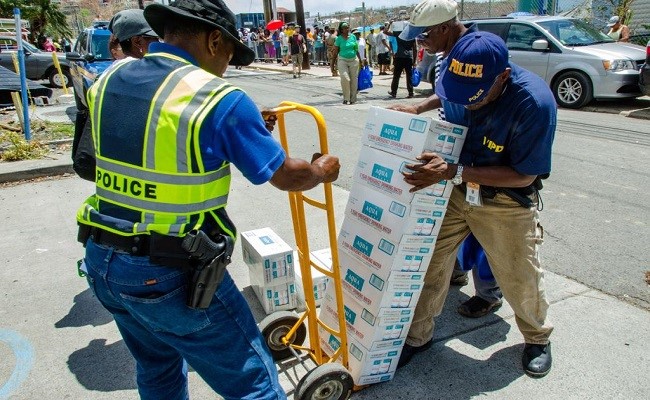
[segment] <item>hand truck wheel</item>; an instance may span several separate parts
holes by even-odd
[[[300,320],[299,316],[292,312],[288,311],[279,311],[269,315],[262,320],[258,326],[266,343],[270,350],[274,361],[281,361],[290,357],[293,355],[288,345],[285,345],[282,340],[296,324]],[[303,344],[306,338],[307,332],[304,322],[298,328],[296,332],[291,338],[286,338],[290,341],[287,343],[299,346]]]
[[[348,399],[352,392],[354,384],[353,380],[347,369],[340,364],[335,362],[320,365],[310,371],[301,379],[296,388],[295,393],[295,398],[299,400],[343,400]]]

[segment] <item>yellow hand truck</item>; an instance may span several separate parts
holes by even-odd
[[[258,325],[276,363],[294,356],[308,372],[299,382],[295,390],[294,398],[301,400],[305,399],[331,400],[346,399],[357,389],[349,372],[347,335],[345,325],[342,291],[331,183],[323,183],[324,201],[318,201],[300,192],[288,192],[306,305],[306,311],[301,315],[288,311],[281,311],[268,315]],[[311,260],[307,232],[307,225],[305,215],[305,204],[315,207],[326,212],[329,237],[332,259],[331,271],[321,267]],[[274,115],[277,119],[281,144],[289,157],[289,149],[286,130],[285,114],[292,111],[300,111],[311,115],[316,120],[320,144],[320,153],[327,154],[328,149],[326,125],[322,114],[315,108],[297,103],[285,101],[276,108],[262,112],[266,120]],[[318,317],[316,309],[316,301],[313,289],[312,267],[329,277],[328,285],[333,285],[337,304],[338,330],[324,324]],[[330,356],[326,355],[320,346],[319,326],[339,339],[340,347]],[[305,352],[318,367],[310,370],[301,357],[299,351]],[[309,336],[309,346],[303,346],[308,330]]]

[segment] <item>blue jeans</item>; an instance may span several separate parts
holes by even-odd
[[[496,281],[492,273],[491,269],[484,251],[477,239],[470,233],[461,245],[457,256],[461,270],[466,271],[472,270],[474,284],[477,296],[491,303],[499,301],[503,296],[501,290]]]
[[[286,395],[279,384],[277,370],[245,300],[227,273],[208,308],[204,310],[190,309],[185,304],[188,273],[181,269],[152,265],[147,257],[131,256],[97,244],[89,240],[86,249],[86,260],[89,285],[103,306],[112,313],[126,345],[136,361],[138,390],[142,399],[185,400],[189,398],[187,375],[189,363],[211,388],[226,399],[285,399]]]

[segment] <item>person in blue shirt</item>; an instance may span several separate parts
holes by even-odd
[[[249,65],[255,58],[254,52],[236,38],[235,17],[222,0],[178,0],[170,5],[152,4],[143,11],[147,22],[165,42],[151,44],[149,54],[142,59],[126,61],[114,67],[91,87],[88,94],[97,159],[96,193],[85,202],[76,217],[80,225],[79,237],[86,248],[85,263],[89,285],[102,305],[111,312],[127,347],[135,359],[138,389],[141,399],[188,400],[188,364],[218,394],[227,399],[285,399],[286,395],[279,384],[276,366],[245,300],[226,271],[208,305],[199,307],[188,305],[189,289],[198,264],[183,244],[189,233],[201,232],[212,240],[236,237],[236,230],[226,211],[232,162],[252,184],[270,183],[281,190],[300,191],[337,179],[340,166],[336,156],[315,154],[311,162],[289,157],[271,135],[261,114],[249,96],[221,78],[229,65]]]
[[[539,199],[540,179],[548,176],[551,170],[551,152],[557,121],[557,107],[548,85],[538,76],[509,62],[507,49],[502,39],[489,32],[467,32],[458,39],[451,35],[459,33],[446,18],[421,18],[434,22],[409,25],[403,33],[406,39],[424,35],[425,40],[454,43],[441,67],[442,74],[436,86],[437,103],[442,103],[447,121],[469,127],[458,164],[448,163],[435,153],[423,153],[419,158],[420,163],[406,166],[414,172],[404,172],[405,181],[413,185],[412,193],[446,179],[455,183],[430,265],[425,277],[425,284],[401,355],[400,366],[405,365],[414,355],[431,347],[434,327],[433,318],[441,313],[449,287],[452,268],[447,261],[470,231],[482,245],[493,272],[505,298],[513,308],[517,325],[525,340],[522,362],[523,369],[530,376],[543,377],[550,371],[552,363],[550,337],[553,327],[547,319],[548,303],[538,251],[543,239],[543,230],[539,220]],[[414,16],[436,16],[443,10],[449,11],[453,7],[448,0],[426,0],[415,6]],[[416,111],[427,110],[423,106]]]

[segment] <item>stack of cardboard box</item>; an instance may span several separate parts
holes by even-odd
[[[294,267],[295,259],[293,249],[285,242],[269,227],[260,229],[248,231],[241,233],[243,258],[249,269],[249,276],[251,285],[264,309],[267,314],[277,311],[295,309],[297,305]]]
[[[424,277],[433,253],[436,239],[446,211],[447,204],[453,185],[445,181],[415,193],[410,193],[411,186],[405,182],[401,173],[407,164],[420,163],[415,158],[424,152],[436,152],[449,162],[457,163],[467,130],[463,127],[425,117],[372,107],[363,133],[363,147],[353,176],[354,180],[338,241],[339,255],[348,343],[350,370],[356,384],[360,385],[392,380],[423,285]],[[329,285],[321,305],[320,318],[328,326],[338,329],[338,319],[333,285]],[[330,355],[340,346],[339,339],[320,328],[320,346]]]

